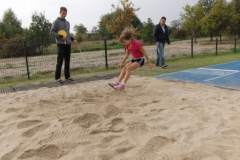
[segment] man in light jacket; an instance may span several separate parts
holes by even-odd
[[[67,12],[67,8],[65,7],[61,7],[60,10],[60,17],[57,18],[53,24],[51,30],[51,32],[55,37],[57,45],[58,53],[57,58],[57,62],[55,76],[55,80],[60,83],[64,83],[63,82],[61,79],[61,72],[63,61],[63,59],[65,63],[64,67],[65,66],[64,70],[65,78],[68,81],[73,81],[73,80],[70,75],[70,62],[71,48],[71,44],[74,39],[71,35],[70,32],[70,23],[66,20]],[[60,34],[60,33],[64,33],[65,34]]]

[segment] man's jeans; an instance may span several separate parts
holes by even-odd
[[[165,57],[164,48],[165,44],[160,42],[157,42],[156,45],[156,54],[157,52],[156,66],[161,66],[165,65]]]
[[[57,62],[55,75],[55,79],[57,80],[61,78],[61,72],[63,61],[65,62],[64,68],[65,78],[66,79],[70,78],[70,63],[71,49],[71,45],[60,44],[56,45],[58,46],[58,51]]]

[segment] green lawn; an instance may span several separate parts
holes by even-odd
[[[167,69],[163,69],[155,67],[152,69],[146,66],[140,69],[134,73],[135,75],[144,76],[155,76],[160,74],[178,71],[187,69],[200,67],[207,66],[213,64],[218,64],[240,59],[240,52],[236,53],[222,53],[217,56],[213,54],[209,54],[197,55],[193,58],[189,57],[171,58],[167,60],[167,62],[169,66]],[[0,88],[10,87],[14,87],[18,85],[25,85],[37,83],[37,84],[42,83],[46,83],[50,81],[53,81],[54,73],[52,72],[50,73],[39,73],[31,76],[33,77],[29,81],[26,77],[10,78],[4,80],[0,80]],[[89,77],[93,76],[97,74],[102,75],[100,74],[114,73],[118,73],[119,71],[116,66],[115,67],[111,67],[108,71],[104,68],[98,68],[80,69],[76,69],[72,71],[72,75],[77,79],[83,77]]]

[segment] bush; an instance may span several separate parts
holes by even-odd
[[[29,56],[34,56],[38,55],[43,54],[42,50],[43,51],[45,47],[41,46],[40,47],[42,48],[39,48],[39,45],[33,41],[29,40],[25,40],[22,36],[16,36],[16,37],[9,39],[1,39],[0,42],[0,58],[4,58],[19,57],[24,57],[25,55],[26,54]],[[25,41],[25,46],[24,43],[24,39]],[[24,51],[25,48],[26,53]]]
[[[24,55],[24,42],[22,37],[18,36],[17,37],[9,39],[1,40],[0,43],[0,58],[19,57],[25,56]]]

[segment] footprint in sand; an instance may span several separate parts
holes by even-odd
[[[43,121],[37,120],[26,120],[28,121],[24,121],[17,124],[17,128],[20,129],[27,128],[33,126],[42,122]]]
[[[135,136],[136,135],[141,135],[145,132],[149,130],[149,128],[145,123],[139,122],[132,122],[134,123],[129,123],[128,126],[128,131],[129,131],[131,135]]]
[[[81,97],[83,98],[81,100],[84,102],[91,103],[95,102],[99,99],[101,98],[102,100],[103,95],[101,93],[93,92],[94,93],[91,92],[83,91]]]
[[[93,113],[87,113],[79,117],[74,119],[73,122],[74,124],[78,124],[82,127],[85,128],[89,128],[93,125],[99,122],[101,118],[101,116]]]
[[[152,103],[143,103],[138,106],[140,107],[145,107],[151,104]]]
[[[237,128],[234,128],[230,129],[224,130],[220,133],[223,135],[229,136],[234,135],[232,136],[236,135],[238,136],[239,134],[240,136],[240,130],[236,129]]]
[[[121,142],[114,146],[113,148],[117,147],[115,148],[117,149],[114,149],[117,155],[118,154],[123,154],[133,149],[134,147],[135,149],[135,146],[131,144],[128,140]]]
[[[113,132],[122,132],[124,127],[125,127],[124,120],[121,118],[115,118],[111,121],[111,125],[110,130]]]
[[[19,111],[20,110],[22,109],[16,108],[9,108],[5,110],[5,113],[14,113]]]
[[[63,152],[64,153],[60,148],[55,145],[44,145],[39,148],[35,149],[31,149],[27,150],[22,154],[20,155],[19,159],[30,159],[28,158],[34,159],[34,156],[36,159],[36,157],[44,159],[49,159],[53,160],[58,159],[62,156],[63,156]]]
[[[17,147],[11,151],[3,155],[0,160],[12,160],[16,155],[19,150],[19,146]]]
[[[152,103],[155,104],[161,102],[158,100],[153,100]]]
[[[31,108],[26,108],[22,111],[25,113],[29,113],[33,111],[33,109]]]
[[[42,124],[32,128],[26,131],[21,135],[28,138],[30,138],[34,136],[34,135],[41,131],[43,131],[50,127],[50,124],[46,123],[44,124]]]
[[[17,117],[21,119],[25,119],[29,117],[28,115],[23,114],[19,114]]]
[[[101,141],[100,145],[98,145],[102,148],[103,146],[104,148],[109,146],[110,143],[119,138],[120,138],[120,136],[110,135],[111,136],[104,137]]]
[[[172,139],[166,137],[160,136],[157,136],[153,137],[149,140],[148,141],[142,149],[140,150],[139,155],[139,160],[146,160],[144,159],[153,160],[167,160],[171,158],[168,155],[164,154],[160,154],[158,153],[161,149],[167,145],[174,143],[175,141],[176,140]]]
[[[181,158],[183,160],[223,160],[226,158],[220,158],[219,156],[215,155],[205,154],[204,152],[198,151],[194,151],[196,152],[192,152],[187,155],[186,155]]]
[[[115,118],[111,120],[112,121],[99,128],[95,129],[90,132],[90,134],[97,134],[110,132],[115,133],[123,132],[125,130],[125,126],[126,126],[123,119],[121,118]]]
[[[121,110],[113,105],[109,105],[106,109],[104,116],[105,118],[109,118],[119,115],[121,112]]]

